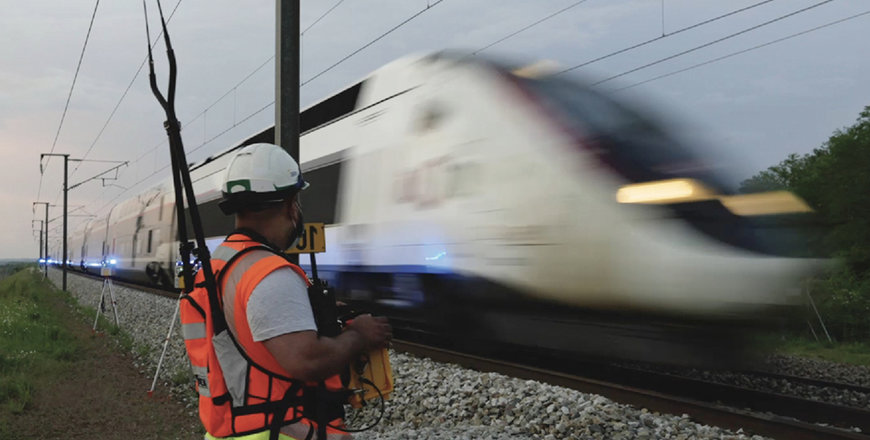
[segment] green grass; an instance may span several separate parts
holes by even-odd
[[[857,365],[870,366],[870,344],[862,342],[844,342],[840,343],[836,342],[831,343],[812,340],[804,338],[789,337],[778,342],[775,347],[775,350],[780,353],[827,360],[835,362]]]
[[[6,275],[0,282],[0,419],[23,412],[31,401],[35,383],[53,374],[57,374],[82,355],[82,348],[61,324],[59,312],[52,304],[56,304],[56,295],[67,295],[54,289],[31,267],[24,267],[14,273]]]

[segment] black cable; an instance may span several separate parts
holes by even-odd
[[[335,9],[345,1],[343,0],[339,0],[337,3],[324,13],[301,32],[300,35],[303,35],[328,15]]]
[[[300,88],[322,75],[326,73],[386,36],[400,28],[420,15],[444,1],[445,0],[438,0],[411,16],[361,47],[357,49],[322,71],[300,84]],[[188,153],[193,153],[227,132],[273,105],[276,101],[273,101],[242,119],[215,136],[204,142]],[[209,109],[229,94],[233,89],[237,87],[269,62],[274,59],[274,54],[235,86],[229,90],[210,106],[201,112],[184,126],[185,127],[197,119]],[[98,212],[103,210],[122,195],[133,188],[167,168],[168,165],[152,173],[125,189],[114,198],[100,208]],[[145,157],[165,142],[164,140],[132,162],[137,162]]]
[[[802,9],[790,13],[751,27],[742,30],[718,39],[692,48],[664,58],[651,62],[641,66],[609,77],[592,84],[594,86],[638,71],[704,48],[726,40],[752,31],[767,25],[780,21],[784,19],[815,8],[834,1],[835,0],[825,0],[823,1]]]
[[[367,48],[386,36],[400,28],[417,17],[434,7],[443,2],[445,0],[439,0],[431,4],[429,4],[423,9],[406,19],[389,30],[356,50],[347,55],[332,65],[300,84],[300,88],[336,67],[363,50]]]
[[[735,10],[719,16],[685,27],[673,32],[657,37],[639,43],[593,59],[571,67],[558,72],[555,74],[562,74],[603,60],[652,43],[681,33],[719,20],[774,1],[775,0],[765,0],[740,9]]]
[[[384,37],[418,16],[427,10],[435,6],[443,0],[439,0],[399,24],[342,59],[325,70],[299,85],[301,87],[340,64]],[[274,59],[275,55],[272,55],[253,71],[226,92],[187,123],[183,126],[186,127],[206,113],[206,112],[223,99],[267,64]],[[229,127],[217,135],[204,142],[189,152],[192,153],[196,151],[220,136],[274,104],[275,100]],[[345,0],[340,0],[339,2],[323,14],[301,33],[305,33],[341,4]],[[167,141],[164,140],[159,143],[138,157],[132,162],[137,162],[152,152]]]
[[[45,166],[47,168],[55,149],[64,120],[67,113],[72,94],[75,86],[80,69],[91,32],[100,0],[96,0],[94,8],[85,39],[70,88],[55,137]],[[37,197],[38,201],[41,194],[41,188],[43,181],[44,171],[41,175]]]
[[[366,378],[361,374],[358,373],[358,379],[361,385],[369,385],[378,395],[378,406],[380,410],[376,419],[368,425],[361,428],[351,428],[335,426],[331,424],[327,425],[331,428],[347,433],[358,433],[370,430],[376,426],[382,419],[385,414],[386,409],[384,396],[382,392],[375,383]],[[362,406],[366,405],[365,400],[363,400]]]
[[[269,63],[275,59],[274,53],[247,75],[209,105],[185,123],[182,128],[185,128],[207,113],[211,109],[239,87]],[[345,0],[339,0],[338,2],[302,31],[300,35],[303,34],[312,28],[339,6]],[[137,162],[167,142],[165,139],[138,157],[132,162]],[[172,19],[172,14],[170,17],[168,21]],[[144,66],[144,61],[143,64],[140,69]]]
[[[185,128],[193,122],[203,116],[206,112],[212,108],[249,79],[260,70],[264,67],[271,61],[275,58],[275,55],[272,55],[255,69],[246,76],[232,87],[228,90],[211,104],[195,116],[186,124],[181,128]],[[163,142],[165,143],[165,139]]]
[[[192,154],[202,148],[206,145],[234,128],[250,119],[254,116],[260,113],[268,108],[273,105],[274,105],[275,101],[274,100],[240,120],[216,135],[205,141],[199,145],[188,152],[188,154]]]
[[[250,119],[273,105],[275,101],[272,101],[239,121],[232,126],[228,128],[204,142],[187,153],[192,153],[200,149],[220,136],[228,132],[232,129]],[[167,169],[171,165],[167,164],[161,168],[156,170],[123,190],[111,200],[95,211],[100,212],[126,193],[147,180]]]
[[[471,53],[471,55],[475,55],[514,36],[527,30],[539,24],[565,12],[589,0],[580,0],[562,9],[551,14],[507,35]]]
[[[792,34],[787,36],[745,49],[722,56],[678,70],[661,75],[627,86],[610,90],[610,92],[617,92],[671,76],[729,58],[784,41],[834,25],[866,15],[870,14],[870,10],[841,19],[800,32]]]
[[[136,72],[118,101],[111,112],[106,121],[82,158],[85,159],[92,150],[109,124],[121,104],[127,95],[141,71],[147,61],[147,55],[146,55]],[[180,4],[181,0],[178,1],[167,19],[168,23],[171,20]],[[153,42],[151,48],[155,46],[162,36],[162,29]],[[71,178],[78,169],[80,165],[77,165],[70,175]]]

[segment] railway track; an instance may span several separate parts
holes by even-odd
[[[615,401],[665,413],[688,414],[698,422],[778,438],[801,439],[870,439],[870,415],[866,409],[844,406],[685,377],[670,373],[623,366],[595,364],[572,364],[570,369],[563,368],[566,363],[553,359],[541,359],[534,364],[546,367],[532,367],[527,360],[517,361],[495,360],[406,341],[394,341],[394,348],[438,361],[456,363],[476,370],[497,372],[514,377],[529,379],[605,396]],[[866,388],[853,385],[827,382],[815,379],[764,372],[745,372],[752,374],[824,387],[838,387],[866,393]],[[114,280],[113,284],[167,297],[178,298],[178,291]],[[73,272],[77,275],[99,280],[102,276]],[[561,368],[550,368],[562,364]]]
[[[169,289],[125,281],[114,278],[112,278],[113,285],[123,287],[134,289],[156,295],[175,299],[179,297],[180,289]],[[68,271],[68,274],[75,275],[95,280],[103,280],[104,276],[79,271],[77,270]]]
[[[529,366],[513,362],[490,359],[405,341],[393,341],[395,349],[438,361],[456,363],[479,371],[496,372],[518,378],[535,380],[584,392],[599,394],[618,402],[667,413],[688,414],[698,422],[777,438],[800,439],[870,439],[867,435],[847,429],[820,425],[812,422],[833,424],[832,420],[822,420],[828,415],[840,423],[861,428],[870,421],[870,412],[848,407],[831,408],[832,405],[785,396],[769,395],[752,390],[728,388],[721,385],[696,380],[686,381],[677,376],[662,377],[650,374],[642,375],[636,370],[613,370],[608,380]],[[759,412],[758,406],[753,403],[750,410],[730,402],[751,402],[759,398],[774,414]],[[844,414],[834,414],[841,410]]]
[[[754,411],[766,412],[789,417],[808,422],[829,424],[844,428],[858,428],[863,432],[870,432],[870,411],[860,408],[832,404],[793,396],[687,377],[666,373],[607,365],[596,372],[592,369],[582,370],[593,373],[594,377],[619,383],[665,393],[671,393],[687,398],[708,402],[718,402],[732,407],[750,408]]]
[[[870,387],[840,382],[828,381],[812,378],[765,371],[746,370],[748,371],[740,371],[740,373],[777,380],[785,381],[820,387],[835,388],[863,393],[870,394]]]

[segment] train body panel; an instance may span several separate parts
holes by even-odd
[[[522,78],[491,62],[440,55],[400,59],[301,113],[300,155],[303,175],[313,185],[301,195],[305,221],[325,222],[326,252],[317,256],[319,272],[349,298],[368,301],[396,309],[414,309],[415,320],[435,316],[454,324],[477,310],[490,334],[529,344],[528,337],[550,328],[546,315],[563,324],[573,316],[593,314],[595,323],[607,322],[597,314],[675,316],[693,320],[719,320],[751,316],[767,307],[790,302],[785,290],[817,263],[762,254],[683,215],[686,206],[617,204],[616,191],[630,184],[679,177],[692,178],[718,189],[715,175],[697,170],[695,159],[653,123],[568,80]],[[93,222],[82,235],[81,258],[90,262],[98,248],[103,259],[116,258],[119,272],[167,284],[179,255],[172,183],[166,182],[114,207],[107,217]],[[252,142],[271,142],[275,133],[269,128],[190,169],[209,245],[213,250],[232,229],[233,220],[217,210],[224,170],[235,150]],[[606,351],[588,324],[572,324],[564,344],[587,344],[591,351]],[[521,336],[508,322],[526,322],[529,332]],[[731,214],[723,216],[729,225],[743,225],[742,220]],[[694,210],[725,210],[717,201]],[[640,339],[647,326],[630,324]],[[301,265],[310,266],[309,256],[301,255]]]

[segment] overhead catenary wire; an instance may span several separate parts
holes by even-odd
[[[346,0],[339,0],[337,3],[325,12],[315,20],[308,26],[303,30],[301,31],[300,35],[303,35],[317,24],[327,16],[334,10]]]
[[[430,4],[380,35],[352,52],[312,77],[300,84],[300,88],[306,85],[318,77],[324,74],[338,66],[411,21],[445,0],[438,0]],[[254,116],[264,111],[275,103],[274,100],[240,120],[218,134],[214,136],[188,152],[192,153],[202,148],[216,139],[226,133],[250,119]],[[135,183],[129,186],[96,211],[101,212],[122,195],[161,172],[167,169],[168,164],[141,179]],[[147,156],[166,141],[163,140],[150,150],[144,153],[132,162],[135,163]],[[243,83],[246,80],[269,62],[273,60],[273,55],[242,80]],[[224,98],[232,92],[233,88],[231,88],[212,104],[212,106]],[[206,113],[207,109],[200,112],[199,116]],[[191,120],[185,127],[194,121]],[[234,87],[240,86],[241,82]]]
[[[775,0],[765,0],[700,22],[684,27],[673,32],[649,39],[634,45],[597,57],[593,59],[573,66],[558,72],[555,74],[563,74],[612,57],[624,53],[650,44],[657,41],[697,28],[733,15],[770,3]]]
[[[188,126],[200,118],[274,59],[274,54],[264,61],[214,101],[188,121],[183,127]],[[588,0],[581,0],[532,23],[494,42],[474,52],[477,53],[482,51],[523,32],[571,9],[583,3]],[[130,82],[88,150],[87,156],[109,124],[147,61],[147,56],[140,65],[133,78]],[[443,0],[434,3],[429,3],[426,8],[416,14],[365,45],[326,70],[331,69],[400,27]],[[766,0],[676,31],[668,34],[668,37],[720,19],[773,1],[774,0]],[[305,28],[300,34],[303,34],[311,29],[341,5],[345,0],[340,0]],[[140,161],[152,153],[166,142],[165,138],[130,162],[136,163]],[[654,39],[574,67],[575,68],[630,50],[661,38]],[[251,117],[250,115],[197,147],[192,152],[197,150]],[[168,21],[172,19],[181,1],[179,0],[173,9]],[[160,33],[152,44],[152,48],[158,42],[161,34]],[[307,80],[303,85],[313,80],[325,71]],[[264,107],[253,114],[256,114],[265,109]],[[77,166],[73,173],[77,170]]]
[[[546,16],[507,35],[471,53],[475,55],[488,49],[529,29],[570,10],[589,0],[580,0],[572,4]]]
[[[647,68],[661,63],[696,51],[749,32],[785,19],[821,6],[832,2],[835,0],[826,0],[806,7],[753,26],[717,39],[666,57],[620,73],[595,82],[591,86],[596,86],[612,80]]]
[[[274,60],[275,56],[274,54],[270,56],[228,90],[206,107],[186,122],[181,128],[185,128],[206,114],[210,110],[246,82],[253,76]],[[316,25],[343,3],[345,0],[340,0],[320,16],[300,33],[300,36]],[[166,139],[163,139],[131,162],[137,162],[150,154],[159,147],[167,142]],[[172,14],[170,17],[167,21],[171,20]],[[144,66],[144,61],[140,69]]]
[[[142,69],[147,61],[147,55],[140,64],[137,70],[111,112],[95,138],[91,143],[88,149],[82,157],[83,160],[89,155],[109,124],[112,120],[118,109],[126,97],[141,72]],[[175,14],[182,0],[178,0],[167,20],[168,23]],[[152,49],[155,46],[162,36],[162,29],[157,35],[151,45]],[[74,176],[79,167],[78,165],[71,173],[70,177]]]
[[[379,36],[342,58],[330,66],[304,81],[299,85],[301,87],[307,84],[333,69],[344,62],[388,35],[402,27],[424,13],[433,8],[445,0],[439,0],[428,5],[419,11],[393,27]]]
[[[247,121],[258,114],[264,111],[275,104],[274,100],[245,117],[219,133],[206,140],[196,147],[190,150],[188,153],[193,153],[199,150],[205,146],[231,130],[236,127]]]
[[[77,79],[93,26],[100,1],[101,0],[97,0],[91,17],[85,39],[76,68],[67,98],[64,107],[62,114],[45,167],[47,168],[53,154],[68,110],[72,95]],[[40,181],[37,196],[37,200],[39,200],[41,193],[41,186],[42,186],[44,173],[41,173]]]
[[[273,101],[253,112],[226,129],[220,133],[205,141],[186,153],[192,153],[200,149],[237,126],[245,122],[274,105],[275,101]],[[106,208],[119,199],[123,195],[134,188],[169,168],[170,164],[168,164],[154,171],[131,185],[125,188],[112,199],[95,211],[97,212],[101,212]]]
[[[128,94],[148,59],[146,55],[142,62],[119,99],[95,138],[90,145],[88,149],[82,157],[83,160],[89,155],[107,127],[112,120],[118,109]],[[178,0],[166,21],[169,22],[175,14],[182,0]],[[162,36],[162,28],[151,44],[152,49],[157,44]],[[79,163],[72,171],[70,178],[74,176],[80,165]],[[61,192],[60,190],[55,198],[55,203],[60,196]],[[158,147],[156,145],[152,151]],[[138,160],[132,162],[137,162]]]
[[[718,57],[681,69],[664,74],[623,87],[610,90],[612,92],[617,92],[635,87],[675,75],[736,56],[742,54],[785,41],[819,30],[870,14],[870,10],[856,14],[799,32],[742,50],[730,53],[726,55]]]

